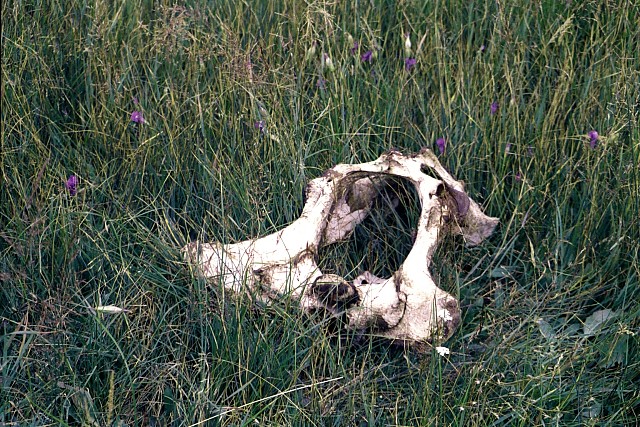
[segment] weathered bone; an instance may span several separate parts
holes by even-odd
[[[499,219],[486,216],[477,204],[464,192],[463,183],[454,179],[442,166],[431,150],[425,149],[416,155],[408,156],[392,150],[370,163],[337,165],[310,182],[306,190],[307,200],[300,218],[276,233],[260,238],[227,245],[193,242],[184,248],[185,254],[203,276],[220,280],[224,287],[237,293],[246,291],[270,302],[288,294],[297,300],[303,309],[311,311],[322,309],[334,314],[346,314],[348,328],[373,330],[377,335],[410,344],[444,340],[450,337],[460,323],[460,309],[456,298],[436,286],[429,271],[433,255],[441,238],[450,233],[462,235],[469,246],[475,246],[491,235]],[[415,186],[422,206],[414,245],[402,265],[391,277],[384,279],[365,271],[350,283],[338,275],[322,274],[316,262],[319,248],[347,238],[372,209],[381,182],[394,176],[406,179]]]

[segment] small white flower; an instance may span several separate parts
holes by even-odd
[[[441,356],[449,355],[450,353],[450,352],[449,348],[440,346],[439,346],[435,348],[436,352]]]

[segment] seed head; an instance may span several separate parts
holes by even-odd
[[[407,57],[411,56],[412,50],[412,45],[410,37],[410,33],[406,33],[405,35],[405,39],[404,46],[405,54]]]

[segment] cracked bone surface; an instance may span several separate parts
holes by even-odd
[[[231,244],[192,242],[182,249],[198,273],[208,278],[216,278],[228,289],[238,293],[248,292],[264,300],[271,301],[288,296],[297,300],[303,309],[311,311],[321,309],[336,315],[346,315],[348,328],[365,330],[409,345],[435,341],[440,342],[450,337],[461,321],[459,304],[454,296],[437,287],[429,270],[434,252],[442,238],[448,234],[462,235],[468,247],[476,245],[492,234],[499,220],[485,215],[479,206],[465,193],[463,183],[454,179],[443,167],[431,150],[423,149],[419,154],[406,155],[393,151],[384,154],[375,161],[358,164],[338,164],[307,184],[306,201],[300,218],[276,233],[264,237]],[[364,220],[374,207],[380,184],[394,176],[408,180],[416,189],[421,207],[414,245],[398,270],[388,278],[379,278],[366,270],[350,282],[335,274],[322,274],[316,262],[319,248],[348,238],[358,224]]]

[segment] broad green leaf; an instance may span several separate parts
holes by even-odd
[[[514,267],[507,267],[501,266],[493,269],[490,273],[490,277],[493,278],[499,278],[510,277],[512,272],[514,271]]]
[[[608,356],[604,364],[604,368],[611,368],[618,364],[621,366],[626,366],[627,362],[628,342],[628,335],[624,334],[625,335],[620,336],[611,352]]]
[[[591,398],[589,401],[590,405],[584,409],[583,408],[582,415],[584,417],[591,418],[595,418],[599,416],[601,412],[602,408],[602,404],[594,399],[595,398]]]
[[[599,310],[595,312],[586,319],[583,327],[584,329],[584,336],[591,336],[607,321],[617,316],[619,314],[614,311],[609,309],[605,309],[603,310]]]
[[[552,340],[556,338],[556,336],[554,328],[546,321],[544,319],[538,318],[536,321],[543,336],[548,340]]]

